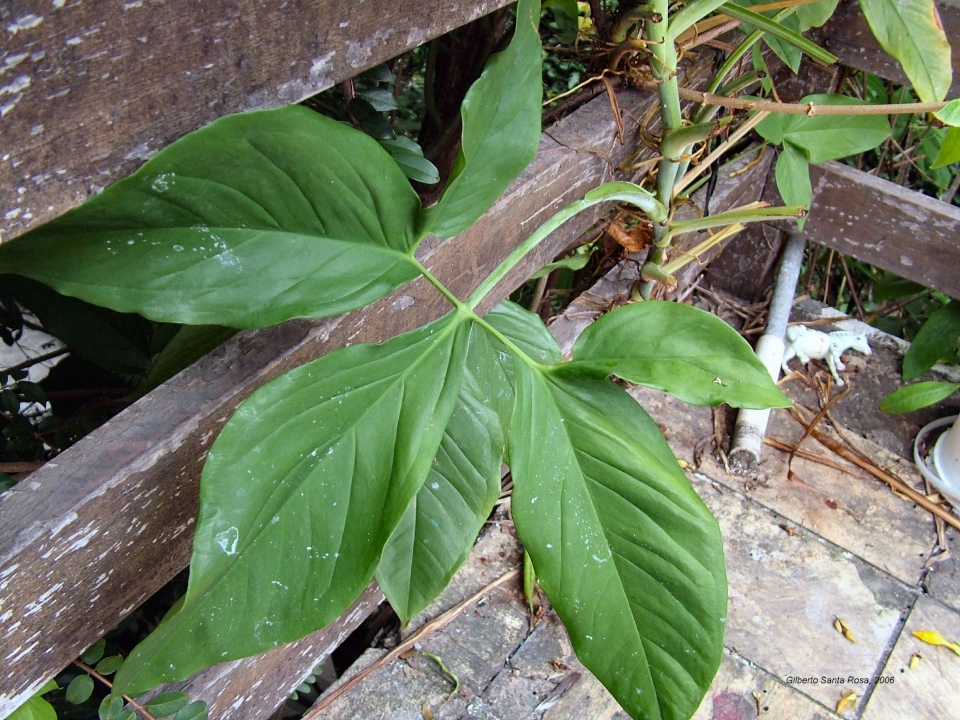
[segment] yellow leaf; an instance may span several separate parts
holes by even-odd
[[[425,720],[434,720],[435,716],[434,712],[431,707],[428,703],[424,702],[421,706],[421,717]]]
[[[856,692],[849,690],[844,690],[841,699],[837,702],[836,711],[839,714],[843,713],[847,708],[854,708],[856,705],[859,698]]]
[[[933,645],[946,647],[960,657],[960,645],[946,640],[939,632],[924,630],[922,631],[914,631],[912,634],[920,640],[926,643]]]
[[[909,668],[912,669],[916,668],[919,664],[922,658],[921,653],[914,653],[911,657],[909,661]]]
[[[856,641],[847,623],[843,620],[839,618],[835,618],[834,624],[834,628],[846,638],[849,642],[856,642]]]

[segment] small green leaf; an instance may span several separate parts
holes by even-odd
[[[911,412],[937,403],[945,399],[960,388],[960,383],[925,381],[906,386],[888,395],[880,404],[880,408],[883,412],[893,414]]]
[[[383,63],[367,70],[360,76],[373,82],[389,82],[394,79],[389,67],[386,63]]]
[[[895,299],[906,297],[925,291],[927,289],[918,283],[908,280],[889,272],[884,271],[882,275],[875,280],[873,285],[872,294],[875,301],[882,302],[886,300]]]
[[[304,695],[310,693],[313,689],[310,685],[305,683],[301,683],[297,688],[296,691],[298,694],[302,694]]]
[[[517,7],[515,33],[508,47],[488,60],[481,76],[468,91],[461,108],[463,129],[460,153],[452,175],[439,202],[424,212],[424,228],[439,237],[448,238],[464,230],[489,209],[534,157],[540,141],[542,85],[541,74],[541,47],[538,29],[540,14],[539,0],[520,0]]]
[[[466,367],[457,402],[426,480],[385,547],[376,575],[378,583],[405,626],[440,594],[467,558],[478,534],[500,494],[501,462],[504,453],[506,428],[501,425],[498,404],[512,406],[513,392],[496,351],[484,331],[475,327],[472,332]]]
[[[106,640],[102,637],[80,655],[80,659],[86,664],[93,665],[97,663],[103,656],[106,644]]]
[[[943,142],[931,167],[934,169],[944,167],[960,161],[960,127],[948,127]]]
[[[0,492],[3,492],[13,487],[17,484],[15,480],[10,476],[6,473],[0,472]]]
[[[398,109],[398,105],[391,91],[385,88],[376,88],[359,92],[360,97],[367,101],[374,110],[378,112],[387,112]]]
[[[812,202],[812,186],[810,178],[808,157],[806,151],[799,148],[791,142],[785,141],[779,155],[775,169],[775,175],[778,191],[786,204],[803,206],[808,209]],[[798,226],[801,230],[807,218],[799,218],[797,222]]]
[[[960,125],[960,99],[956,99],[951,101],[943,108],[934,114],[937,118],[945,124],[956,127]]]
[[[825,0],[822,2],[817,2],[796,6],[796,15],[799,22],[799,28],[800,32],[806,32],[807,29],[820,27],[826,23],[834,13],[839,3],[839,0]]]
[[[938,102],[944,99],[951,83],[952,74],[951,61],[951,47],[945,35],[934,0],[860,0],[860,6],[873,33],[885,51],[898,60],[922,102]]]
[[[913,340],[903,360],[903,379],[908,382],[918,377],[930,369],[940,360],[957,349],[960,336],[960,301],[952,300],[930,315]]]
[[[524,596],[527,601],[531,614],[534,610],[534,598],[537,579],[535,570],[530,556],[528,552],[524,549],[523,560],[523,586]]]
[[[207,720],[208,714],[207,704],[202,701],[195,701],[185,706],[174,715],[174,720]]]
[[[579,658],[633,718],[688,718],[693,714],[712,681],[722,656],[727,594],[721,538],[717,524],[690,485],[655,424],[624,390],[610,380],[575,377],[563,369],[543,375],[518,358],[515,362],[517,403],[508,441],[514,484],[512,511],[518,534],[533,560],[540,585],[564,623]]]
[[[93,680],[86,674],[76,676],[68,685],[65,694],[66,700],[74,704],[80,704],[86,702],[92,695],[94,688]]]
[[[394,160],[408,178],[426,184],[436,184],[440,178],[439,172],[434,164],[420,155],[389,147],[383,143]]]
[[[789,407],[791,403],[772,381],[768,372],[747,342],[726,323],[710,313],[680,303],[660,301],[644,301],[623,306],[601,317],[582,333],[575,344],[572,367],[586,370],[602,376],[613,374],[631,382],[667,391],[684,401],[696,405],[716,405],[727,403],[734,407],[758,408]]]
[[[116,720],[136,720],[137,716],[133,709],[124,709],[116,718]]]
[[[512,342],[530,358],[542,364],[560,364],[562,355],[557,341],[539,316],[508,300],[497,305],[483,319]]]
[[[770,93],[773,86],[769,70],[763,57],[763,53],[759,44],[754,44],[751,50],[754,69],[761,75],[761,86],[765,92]]]
[[[46,403],[47,399],[46,394],[42,388],[35,383],[28,381],[19,381],[17,384],[17,389],[23,396],[25,400],[38,403]]]
[[[390,124],[377,110],[372,104],[362,97],[354,97],[349,101],[348,106],[351,115],[358,121],[363,132],[378,140],[391,139],[397,137]]]
[[[115,678],[114,690],[136,696],[163,682],[178,681],[214,663],[252,655],[305,636],[334,620],[364,589],[374,574],[385,544],[425,480],[441,442],[460,389],[471,323],[457,313],[379,345],[362,344],[345,347],[293,370],[266,384],[240,405],[211,448],[201,477],[200,510],[194,542],[189,585],[181,607],[135,648]]]
[[[569,256],[558,261],[549,263],[531,276],[530,279],[536,279],[548,275],[558,269],[566,269],[574,271],[582,269],[587,265],[596,248],[594,247],[587,252],[574,253]]]
[[[164,717],[175,714],[177,712],[189,703],[189,696],[182,692],[171,691],[162,693],[149,700],[146,704],[147,710],[156,717]]]
[[[168,146],[136,172],[69,213],[0,247],[0,272],[17,272],[49,285],[60,292],[123,312],[135,312],[158,321],[251,328],[269,326],[291,318],[334,315],[366,305],[420,275],[411,253],[420,238],[413,229],[420,202],[398,166],[375,140],[352,128],[300,106],[226,116]]]
[[[110,694],[105,697],[100,704],[98,712],[100,720],[118,720],[118,717],[122,711],[124,703],[123,698],[118,695]]]
[[[97,672],[103,675],[110,675],[116,672],[123,662],[123,658],[119,655],[115,655],[104,658],[97,663],[96,668]]]

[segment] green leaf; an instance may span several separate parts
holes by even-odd
[[[524,549],[523,560],[523,589],[524,595],[531,613],[534,611],[534,598],[537,579],[535,570],[530,556],[528,552]]]
[[[608,689],[633,718],[684,720],[694,714],[721,661],[727,592],[719,527],[686,479],[654,422],[624,390],[609,380],[573,378],[569,372],[540,373],[517,360],[517,404],[508,440],[514,487],[512,510],[518,533],[531,556],[541,586],[564,623],[579,658]]]
[[[136,720],[137,716],[133,709],[124,709],[120,714],[116,716],[116,720]]]
[[[498,356],[485,331],[474,327],[460,393],[427,479],[385,547],[376,575],[378,583],[405,626],[440,594],[466,559],[501,490],[501,462],[505,447],[505,431],[495,405],[498,398],[512,405],[513,393]]]
[[[200,510],[193,548],[189,585],[181,608],[163,621],[132,653],[115,678],[114,691],[138,695],[161,683],[180,680],[211,664],[254,654],[307,635],[336,619],[370,582],[385,544],[429,473],[459,392],[470,327],[463,314],[454,314],[380,345],[347,346],[279,377],[258,390],[237,409],[210,450],[201,479]]]
[[[455,168],[439,202],[424,212],[424,228],[438,237],[450,237],[464,230],[489,209],[534,157],[540,141],[542,85],[541,76],[541,48],[538,28],[540,13],[539,0],[519,0],[515,33],[508,47],[488,60],[481,76],[468,91],[461,108],[463,128],[461,149]]]
[[[125,375],[145,376],[151,366],[151,360],[142,340],[146,333],[144,326],[149,324],[141,318],[118,313],[60,294],[43,284],[22,276],[7,274],[0,277],[0,285],[9,290],[19,302],[33,312],[47,332],[59,339],[71,349],[92,362],[110,371]],[[0,265],[3,257],[0,253]]]
[[[96,666],[96,671],[103,675],[110,675],[117,671],[123,661],[122,655],[114,655],[102,659]]]
[[[57,715],[55,710],[51,704],[40,696],[40,692],[29,699],[25,703],[15,710],[7,718],[7,720],[57,720]]]
[[[799,205],[809,208],[812,202],[812,186],[810,178],[808,156],[806,151],[788,141],[784,142],[775,167],[775,176],[778,190],[785,203]],[[806,218],[799,218],[797,222],[798,228],[802,230]]]
[[[772,80],[770,76],[770,72],[763,57],[763,53],[759,44],[754,44],[751,49],[753,66],[758,73],[762,73],[761,80],[761,86],[765,92],[770,93],[773,87]]]
[[[351,115],[358,121],[363,132],[378,140],[391,139],[396,137],[390,124],[377,110],[371,103],[361,97],[354,97],[349,101],[348,106]]]
[[[864,152],[880,145],[890,134],[889,124],[885,116],[827,115],[814,116],[774,114],[770,115],[758,124],[756,130],[764,139],[777,144],[788,141],[807,152],[811,163],[820,163]],[[804,97],[800,102],[828,105],[861,105],[866,103],[855,99],[833,94],[818,94]]]
[[[66,688],[65,697],[67,701],[76,704],[81,704],[87,701],[92,695],[94,688],[94,684],[92,679],[88,675],[82,674],[73,678]]]
[[[726,323],[710,313],[680,303],[661,301],[644,301],[623,306],[601,317],[582,333],[575,344],[572,366],[603,376],[613,374],[631,382],[667,391],[684,401],[696,405],[716,405],[727,403],[734,407],[758,408],[789,407],[791,403],[772,381],[768,372],[747,342]]]
[[[63,293],[123,312],[137,312],[154,320],[250,328],[272,325],[291,318],[334,315],[369,304],[420,274],[411,253],[419,238],[413,230],[420,203],[400,169],[383,148],[362,133],[299,105],[224,117],[168,146],[129,178],[120,181],[75,210],[11,242],[0,245],[0,272],[16,272],[46,283]]]
[[[890,272],[884,271],[874,282],[872,292],[873,299],[878,302],[893,299],[907,297],[924,291],[927,289],[918,283],[905,279]]]
[[[174,716],[174,720],[206,720],[208,716],[208,711],[206,703],[202,701],[195,701],[184,707]]]
[[[513,343],[529,357],[542,364],[560,364],[562,357],[559,345],[541,318],[536,314],[507,299],[484,316],[484,320]]]
[[[118,695],[112,693],[103,699],[99,707],[98,713],[100,720],[117,720],[123,709],[124,702],[122,698]]]
[[[436,184],[440,179],[439,171],[433,163],[421,156],[399,149],[387,148],[391,156],[408,178],[426,184]]]
[[[803,57],[803,53],[799,48],[772,35],[765,33],[762,38],[764,44],[766,44],[772,51],[794,74],[798,74],[800,69]],[[786,29],[799,33],[800,29],[800,24],[796,16],[788,16],[779,23]]]
[[[957,349],[960,336],[960,301],[952,300],[931,314],[913,340],[903,360],[903,379],[908,382],[918,377],[933,367],[938,361]]]
[[[230,338],[238,331],[234,328],[212,325],[185,325],[180,328],[174,336],[164,347],[154,362],[151,371],[137,391],[143,394],[158,386],[198,360]]]
[[[17,484],[15,480],[9,475],[0,471],[0,492],[3,492],[12,488]]]
[[[398,105],[391,91],[385,88],[376,88],[360,92],[359,94],[376,112],[387,112],[398,109]]]
[[[80,655],[80,659],[86,664],[93,665],[97,663],[103,656],[106,644],[105,638],[101,638]]]
[[[960,127],[949,127],[939,151],[931,167],[935,169],[947,166],[960,161]]]
[[[960,388],[960,383],[927,381],[913,384],[903,387],[885,397],[880,406],[881,411],[892,414],[911,412],[937,403],[945,399]]]
[[[874,35],[885,51],[898,60],[922,102],[938,102],[943,100],[950,87],[952,77],[951,58],[951,48],[943,30],[934,0],[860,0],[860,6]]]
[[[956,99],[951,101],[942,109],[933,114],[946,125],[955,126],[960,126],[960,99]]]
[[[820,27],[826,23],[834,13],[839,3],[839,0],[825,0],[825,1],[796,6],[796,16],[799,22],[799,31],[804,33],[807,29]]]
[[[189,703],[189,696],[182,692],[171,691],[162,693],[154,697],[146,703],[146,707],[149,712],[155,716],[159,717],[163,717],[175,714]]]
[[[597,246],[593,246],[589,251],[576,253],[572,254],[567,257],[557,261],[549,263],[531,276],[530,279],[537,279],[550,274],[555,270],[562,269],[566,269],[574,271],[582,269],[587,265]]]

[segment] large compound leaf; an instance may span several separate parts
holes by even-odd
[[[913,340],[903,360],[903,379],[907,382],[918,377],[930,369],[940,360],[952,352],[957,352],[960,339],[960,301],[952,300],[929,316]]]
[[[200,512],[194,543],[189,586],[182,605],[134,650],[116,677],[114,691],[137,695],[159,684],[183,679],[211,664],[257,653],[307,635],[335,619],[360,593],[374,574],[383,548],[429,472],[458,395],[467,346],[469,323],[460,315],[452,315],[381,345],[358,345],[344,348],[287,373],[263,387],[240,406],[212,447],[201,478]]]
[[[945,35],[934,0],[860,0],[860,6],[873,33],[882,47],[899,62],[922,102],[939,102],[944,99],[951,84],[952,74],[950,45]]]
[[[440,594],[467,558],[477,536],[500,494],[501,465],[505,447],[506,426],[501,424],[501,414],[508,423],[513,401],[513,391],[498,355],[485,331],[474,326],[459,396],[428,477],[385,547],[376,575],[378,584],[405,625]]]
[[[275,324],[291,318],[333,315],[368,304],[420,274],[410,254],[417,240],[413,229],[420,202],[399,168],[375,139],[299,105],[286,108],[228,116],[171,144],[136,172],[73,211],[0,248],[0,272],[16,272],[46,283],[63,293],[124,312],[137,312],[154,320],[251,328]]]
[[[602,376],[613,374],[631,382],[667,391],[682,400],[695,405],[718,405],[722,403],[749,408],[790,407],[790,402],[771,380],[769,373],[748,344],[726,323],[710,313],[680,303],[660,301],[646,301],[620,307],[597,320],[580,335],[573,351],[573,366],[592,371]]]
[[[541,373],[516,360],[516,406],[508,441],[511,468],[515,484],[512,507],[516,528],[531,557],[539,582],[565,624],[578,656],[634,719],[685,720],[696,710],[721,661],[727,592],[719,527],[687,481],[654,422],[627,393],[610,381],[575,377],[568,372]]]
[[[481,76],[471,87],[462,104],[462,144],[455,168],[439,202],[424,212],[424,229],[440,237],[450,237],[464,230],[489,209],[534,157],[539,144],[542,91],[540,37],[538,31],[540,12],[540,0],[520,0],[517,7],[515,33],[508,47],[488,60]]]

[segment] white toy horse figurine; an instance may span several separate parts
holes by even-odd
[[[842,354],[850,348],[868,356],[872,354],[865,334],[846,331],[838,331],[828,334],[800,325],[788,327],[786,331],[787,344],[782,362],[782,368],[785,373],[789,373],[788,361],[796,357],[806,364],[811,358],[825,359],[832,375],[840,387],[845,384],[836,371],[847,368],[841,360]]]

